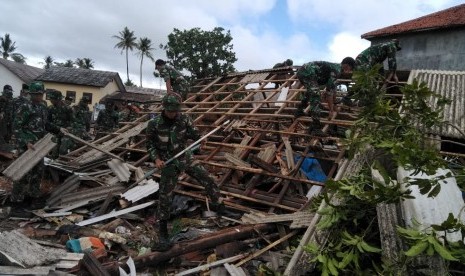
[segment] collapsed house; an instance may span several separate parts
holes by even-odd
[[[69,230],[76,236],[96,236],[112,243],[121,250],[120,254],[101,253],[72,256],[82,262],[58,266],[49,266],[49,270],[65,270],[72,272],[85,269],[94,275],[116,274],[121,267],[127,271],[132,265],[139,272],[163,267],[169,273],[186,275],[207,269],[227,270],[231,275],[243,275],[246,271],[255,273],[260,264],[265,264],[276,271],[285,271],[286,276],[303,274],[309,269],[303,246],[318,234],[315,227],[320,215],[306,211],[313,197],[319,194],[324,187],[326,179],[339,179],[358,170],[361,161],[347,159],[342,139],[357,118],[358,107],[343,107],[329,119],[323,105],[322,117],[323,129],[330,136],[323,138],[312,137],[307,131],[311,118],[305,117],[294,118],[294,113],[299,100],[298,96],[304,89],[295,76],[296,67],[234,73],[222,77],[198,80],[192,87],[192,92],[183,105],[183,112],[191,116],[195,124],[203,134],[209,133],[195,159],[207,168],[216,181],[229,209],[239,214],[241,218],[224,218],[220,220],[209,217],[208,201],[200,185],[186,175],[181,175],[176,189],[173,212],[181,221],[173,220],[170,227],[173,233],[176,227],[198,229],[185,234],[174,247],[166,252],[136,252],[127,244],[131,242],[139,247],[148,247],[155,233],[147,217],[153,217],[159,174],[155,171],[151,180],[134,185],[153,169],[145,147],[145,129],[150,118],[159,114],[162,107],[155,105],[131,122],[124,122],[117,131],[83,146],[56,160],[46,160],[53,179],[57,184],[47,197],[47,210],[33,212],[38,222],[35,230],[22,231],[31,237],[54,237],[61,225],[76,225],[80,228]],[[25,160],[39,160],[47,155],[52,143],[49,136],[33,155],[24,155]],[[11,165],[4,174],[17,179],[29,169],[23,161]],[[406,83],[410,76],[421,77],[422,72],[398,72],[401,84]],[[388,97],[401,98],[399,87],[393,86],[388,89]],[[455,107],[458,112],[464,105],[462,96]],[[463,85],[463,73],[452,77]],[[294,253],[289,249],[297,244],[297,237],[301,242]],[[460,153],[442,152],[463,157]],[[339,80],[349,85],[352,80]],[[181,262],[167,263],[174,258]],[[127,256],[132,256],[131,261],[126,264]],[[446,134],[454,129],[444,129]],[[431,76],[423,72],[430,81]]]

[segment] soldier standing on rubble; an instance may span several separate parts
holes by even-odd
[[[46,128],[48,124],[47,121],[47,108],[43,103],[44,85],[40,82],[32,82],[29,87],[29,93],[32,99],[19,107],[13,122],[13,128],[17,143],[18,151],[20,154],[29,149],[34,149],[33,145],[39,140],[44,137],[47,132]],[[27,194],[34,199],[33,206],[42,203],[36,199],[40,196],[40,187],[44,165],[40,162],[20,180],[13,183],[13,189],[10,198],[11,202],[22,202]]]
[[[4,86],[2,94],[2,100],[0,104],[0,111],[2,114],[2,118],[0,118],[0,134],[5,142],[8,143],[11,139],[12,134],[13,118],[13,91],[12,86],[8,84]]]
[[[61,92],[57,90],[53,89],[47,89],[46,92],[52,105],[48,107],[48,115],[49,131],[56,135],[57,139],[57,145],[52,156],[57,159],[59,155],[63,155],[67,154],[69,149],[73,148],[73,141],[69,138],[64,136],[60,131],[61,127],[70,130],[74,120],[74,116],[72,108],[64,103],[62,99],[63,97]]]
[[[385,80],[385,85],[388,81],[392,80],[398,83],[398,78],[396,72],[397,68],[396,53],[397,51],[401,50],[399,40],[393,39],[387,42],[373,45],[369,47],[363,51],[357,56],[355,60],[351,57],[347,57],[342,60],[341,65],[343,73],[348,74],[353,73],[353,70],[364,70],[362,71],[370,70],[374,66],[378,64],[382,64],[387,59],[388,63],[388,67],[389,73]],[[350,92],[342,99],[343,104],[351,105],[350,97],[354,94]],[[384,73],[382,70],[380,73]]]
[[[312,122],[309,128],[309,132],[311,135],[324,137],[328,135],[322,131],[322,126],[320,120],[320,103],[321,99],[320,94],[320,86],[324,86],[327,95],[330,117],[334,110],[334,100],[336,89],[336,79],[340,72],[341,68],[339,64],[322,61],[317,61],[313,62],[310,62],[303,65],[298,69],[297,74],[298,79],[304,86],[306,90],[303,95],[300,103],[295,114],[296,118],[304,115],[304,110],[310,102],[310,114],[312,118]]]
[[[83,96],[77,105],[73,106],[74,117],[75,119],[72,127],[77,136],[85,140],[92,140],[89,134],[91,117],[91,113],[88,106],[90,104],[90,100],[87,96]]]
[[[176,70],[173,66],[166,64],[165,60],[158,59],[155,63],[155,69],[159,71],[160,76],[166,81],[167,93],[173,92],[178,93],[182,96],[182,101],[186,100],[188,94],[190,89],[188,81],[184,77],[180,71]]]
[[[170,209],[173,196],[173,192],[176,186],[179,174],[185,172],[199,182],[205,189],[212,203],[212,210],[216,211],[218,215],[225,215],[227,212],[220,196],[220,192],[218,187],[205,169],[200,164],[192,163],[192,152],[187,152],[182,156],[165,166],[165,161],[171,158],[186,148],[186,144],[188,139],[196,140],[200,139],[200,135],[189,116],[184,114],[180,113],[181,99],[176,93],[168,93],[162,100],[163,110],[161,115],[151,120],[148,125],[146,133],[147,137],[147,149],[157,168],[161,170],[158,211],[160,237],[159,238],[159,243],[154,250],[163,251],[168,250],[171,246],[168,236],[167,223],[170,217]]]
[[[108,134],[108,133],[112,133],[118,126],[119,119],[119,115],[115,108],[113,100],[107,99],[106,98],[105,105],[105,109],[101,110],[98,115],[96,122],[97,131],[96,138],[97,139],[98,139]]]

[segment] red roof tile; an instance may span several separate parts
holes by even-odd
[[[461,4],[450,8],[424,16],[411,20],[376,30],[361,35],[362,38],[366,39],[404,33],[421,31],[435,29],[441,29],[461,26],[465,26],[465,4]]]

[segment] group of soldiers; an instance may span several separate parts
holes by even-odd
[[[53,89],[44,89],[43,83],[38,81],[23,86],[19,97],[13,99],[13,88],[9,85],[5,85],[0,100],[0,120],[1,136],[0,145],[19,155],[30,149],[34,149],[33,145],[48,133],[54,134],[57,145],[52,153],[52,157],[56,158],[61,154],[65,154],[75,146],[73,142],[63,135],[60,129],[64,128],[75,135],[83,139],[88,139],[88,132],[90,124],[89,98],[83,97],[78,104],[72,107],[66,104],[60,91]],[[33,199],[40,197],[40,186],[43,170],[43,166],[40,162],[24,177],[20,180],[13,183],[13,190],[10,198],[12,202],[22,202],[28,196]],[[46,93],[52,105],[47,106],[43,96]]]

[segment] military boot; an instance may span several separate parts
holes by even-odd
[[[156,243],[152,249],[155,251],[161,251],[163,252],[169,250],[172,246],[172,244],[170,240],[168,235],[167,222],[166,220],[160,220],[159,225],[159,240],[157,244]]]

